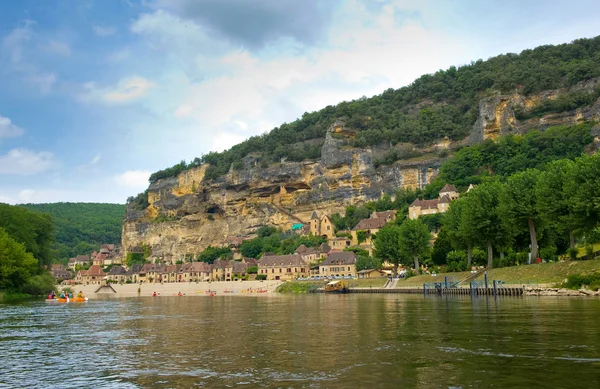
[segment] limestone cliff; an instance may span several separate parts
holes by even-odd
[[[231,169],[227,175],[214,181],[204,181],[205,165],[184,172],[175,177],[162,179],[150,185],[148,199],[150,206],[141,212],[129,204],[123,225],[122,242],[124,250],[129,251],[145,245],[151,247],[153,259],[172,261],[199,254],[206,246],[226,243],[228,237],[247,236],[263,225],[272,225],[287,229],[295,223],[306,223],[314,210],[319,214],[340,212],[348,205],[376,199],[385,193],[392,194],[399,188],[421,188],[429,183],[443,161],[437,156],[440,149],[451,149],[456,146],[446,139],[428,148],[419,150],[423,157],[399,161],[392,165],[375,167],[374,160],[389,151],[391,146],[358,149],[348,146],[354,132],[344,127],[343,122],[337,122],[327,132],[319,160],[308,162],[282,162],[263,169],[259,157],[250,155],[243,159],[242,169]],[[519,122],[514,110],[532,108],[544,101],[575,90],[594,91],[600,80],[591,80],[566,89],[548,91],[528,97],[518,93],[485,97],[479,101],[479,115],[469,137],[460,143],[474,143],[512,133],[524,133],[533,128],[544,129],[551,125],[572,124],[592,120],[598,121],[600,116],[600,101],[579,109],[537,117]],[[401,145],[396,148],[415,148],[411,145]]]

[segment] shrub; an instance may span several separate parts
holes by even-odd
[[[540,250],[540,256],[541,258],[546,260],[547,261],[553,261],[556,259],[556,255],[557,249],[555,246],[548,246],[550,247],[545,247],[541,249]]]
[[[574,274],[567,276],[567,281],[562,286],[571,289],[579,289],[584,286],[588,286],[591,290],[598,290],[600,287],[600,273],[596,272],[597,273],[584,274],[586,275],[578,274]]]
[[[51,291],[56,289],[55,282],[53,278],[50,274],[46,273],[47,274],[37,275],[32,277],[23,285],[22,290],[25,293],[34,296],[40,296],[47,295]]]
[[[256,280],[265,280],[267,279],[267,275],[265,274],[259,274],[256,276]]]
[[[258,267],[256,266],[250,266],[249,268],[248,266],[247,273],[250,274],[257,274],[258,272]],[[264,276],[266,276],[265,274]]]

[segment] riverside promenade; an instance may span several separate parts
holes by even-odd
[[[154,284],[155,283],[131,284],[110,284],[110,287],[98,285],[76,285],[70,286],[76,294],[81,290],[84,295],[90,299],[112,297],[135,297],[152,296],[154,292],[161,296],[171,296],[176,295],[180,292],[186,296],[209,296],[211,292],[217,296],[228,295],[267,295],[272,294],[281,281],[220,281],[218,282],[195,282]],[[258,291],[267,291],[259,293]]]

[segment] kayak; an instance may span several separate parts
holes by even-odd
[[[65,303],[70,302],[84,302],[88,301],[88,298],[86,297],[81,298],[75,297],[73,298],[68,298],[70,299],[65,298],[47,299],[44,301],[49,302]]]

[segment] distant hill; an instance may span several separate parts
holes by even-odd
[[[123,216],[125,212],[125,205],[121,204],[87,203],[51,203],[49,204],[24,204],[23,207],[35,211],[47,213],[53,217],[55,229],[55,258],[62,260],[81,254],[86,254],[98,249],[100,244],[107,243],[114,243],[119,244],[121,240],[121,228]]]

